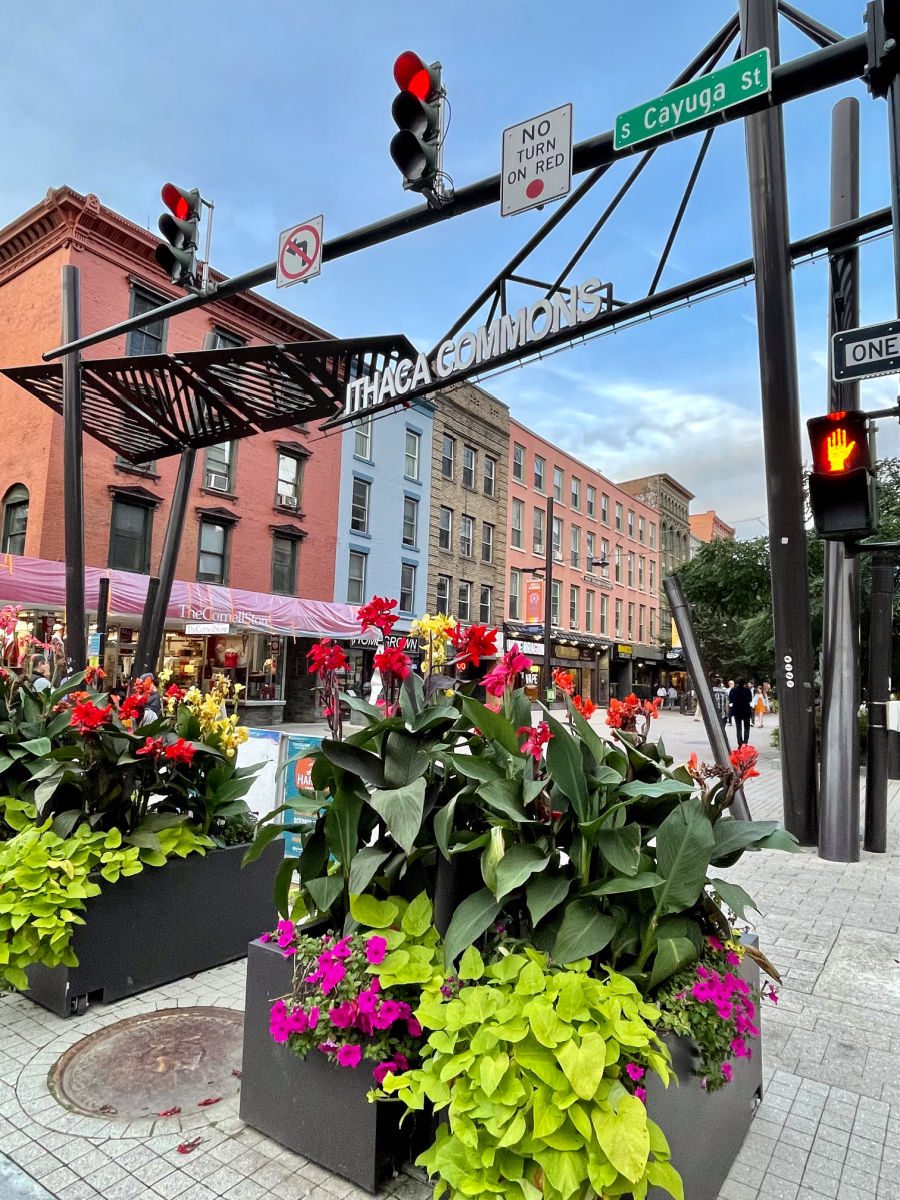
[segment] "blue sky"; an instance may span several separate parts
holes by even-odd
[[[732,0],[632,4],[579,0],[567,5],[460,0],[455,5],[345,2],[326,5],[201,0],[199,4],[48,1],[18,8],[0,87],[7,169],[0,176],[0,224],[37,202],[49,187],[68,184],[154,229],[163,181],[198,187],[216,202],[213,262],[230,275],[274,259],[279,230],[323,211],[326,239],[413,205],[389,156],[393,58],[405,48],[442,61],[452,112],[444,166],[459,186],[498,171],[502,128],[571,100],[576,141],[610,128],[617,113],[661,92],[735,9]],[[765,530],[765,509],[754,298],[752,286],[485,381],[518,418],[618,480],[665,469],[696,493],[695,510],[714,507],[746,537]],[[402,331],[421,347],[431,346],[544,217],[534,212],[501,220],[498,205],[335,262],[310,284],[267,294],[340,336]],[[843,94],[861,100],[862,212],[888,204],[886,108],[856,83],[795,102],[785,109],[792,235],[798,238],[828,225],[830,113]],[[625,299],[644,294],[700,141],[697,135],[661,150],[573,276],[600,275]],[[750,240],[742,124],[736,121],[718,129],[661,286],[749,256]],[[826,267],[818,262],[794,270],[798,350],[804,417],[825,409]],[[531,269],[548,273],[563,263],[623,179],[634,159],[616,166],[549,240]],[[862,321],[894,315],[890,241],[884,238],[862,253]],[[800,0],[815,17],[846,35],[861,32],[861,0]],[[808,52],[813,46],[782,19],[782,60]],[[862,402],[869,407],[894,399],[894,378],[865,384]],[[884,428],[880,453],[898,453],[897,430]]]

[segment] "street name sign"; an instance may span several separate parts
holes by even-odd
[[[569,103],[506,129],[502,137],[501,196],[501,216],[514,215],[565,196],[571,190],[572,168],[572,104]]]
[[[832,374],[836,383],[900,373],[900,321],[894,320],[834,334],[832,340]]]
[[[284,231],[279,236],[276,276],[276,286],[280,288],[307,281],[321,272],[323,233],[323,216],[320,215]]]
[[[771,87],[770,50],[764,48],[732,63],[618,115],[615,122],[614,149],[618,151],[666,134],[714,113],[726,110],[769,91]]]

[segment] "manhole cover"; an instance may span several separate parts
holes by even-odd
[[[194,1007],[159,1011],[123,1020],[78,1042],[63,1055],[50,1072],[48,1082],[51,1093],[67,1109],[91,1116],[122,1120],[138,1119],[178,1109],[185,1115],[204,1107],[204,1101],[216,1102],[238,1092],[242,1052],[243,1013],[217,1007]]]

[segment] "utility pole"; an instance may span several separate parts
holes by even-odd
[[[77,350],[65,355],[62,360],[63,422],[64,543],[65,553],[66,605],[66,638],[67,656],[74,672],[84,670],[87,664],[84,564],[83,438],[81,355]],[[65,264],[62,268],[62,330],[64,342],[72,342],[80,337],[80,273],[76,267]]]
[[[803,845],[815,845],[817,821],[817,786],[811,622],[803,490],[799,400],[782,109],[774,106],[746,117],[745,126],[759,348],[763,431],[770,532],[770,553],[785,825]],[[774,69],[779,61],[777,0],[740,0],[743,56],[768,46]]]
[[[860,567],[858,557],[847,553],[842,542],[825,540],[822,695],[822,752],[820,772],[820,804],[819,855],[833,861],[851,862],[859,859],[860,774],[858,720],[860,697]],[[859,327],[859,252],[855,245],[830,254],[828,345],[829,349],[828,412],[859,410],[859,382],[834,382],[831,360],[833,334]],[[830,217],[832,226],[859,216],[859,100],[847,97],[833,108]]]

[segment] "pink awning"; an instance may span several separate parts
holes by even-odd
[[[235,627],[292,636],[347,638],[360,635],[356,606],[266,594],[201,583],[192,583],[175,580],[167,610],[167,619],[196,622],[227,622]],[[65,609],[65,565],[60,562],[3,554],[0,558],[0,602],[60,610]],[[109,614],[118,618],[141,617],[148,585],[148,576],[111,569],[87,567],[85,571],[85,601],[87,610],[96,611],[99,580],[105,577],[110,580]]]

